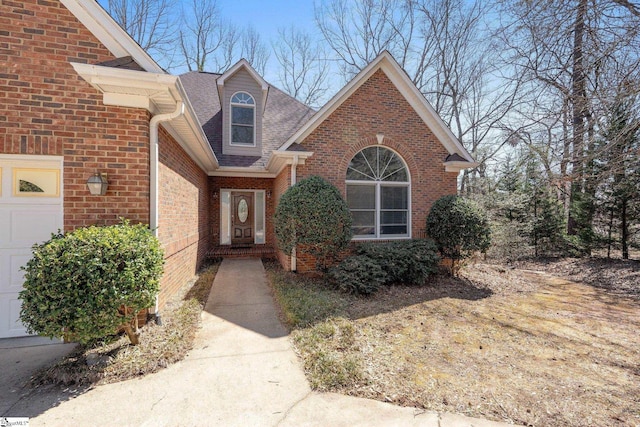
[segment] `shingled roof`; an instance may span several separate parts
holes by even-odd
[[[222,154],[222,110],[218,93],[217,80],[222,74],[199,72],[190,72],[180,76],[180,79],[218,161],[221,166],[264,168],[272,152],[280,147],[304,124],[311,118],[315,111],[273,86],[269,84],[266,104],[263,116],[262,145],[262,156],[248,156],[226,155]]]

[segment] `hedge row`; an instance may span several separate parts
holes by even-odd
[[[331,282],[340,290],[351,293],[366,294],[372,294],[383,286],[395,283],[411,285],[423,285],[430,275],[436,273],[440,261],[435,243],[429,239],[416,239],[414,240],[404,240],[382,243],[371,242],[359,245],[356,250],[356,255],[350,257],[328,271],[328,276]]]

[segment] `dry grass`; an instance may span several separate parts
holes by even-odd
[[[205,304],[219,264],[215,264],[203,270],[196,279],[187,283],[173,299],[167,303],[162,313],[162,327],[151,322],[141,328],[140,345],[132,346],[126,336],[114,336],[104,341],[85,346],[80,346],[67,357],[55,365],[37,373],[32,380],[33,385],[45,384],[68,385],[96,385],[121,381],[155,372],[183,359],[192,348],[202,309]]]
[[[372,297],[356,299],[340,311],[340,320],[329,316],[294,332],[295,342],[311,381],[318,388],[433,410],[452,412],[534,426],[585,426],[640,425],[640,345],[638,338],[640,314],[638,301],[596,287],[575,283],[545,275],[485,264],[466,266],[460,279],[442,278],[425,287],[394,287],[385,289]],[[323,380],[314,367],[319,354],[328,354],[332,365],[351,364],[357,367],[348,381],[335,384]],[[347,346],[340,342],[341,330],[351,330]],[[333,332],[325,325],[335,322]]]

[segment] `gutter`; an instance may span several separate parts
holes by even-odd
[[[291,170],[290,187],[296,184],[297,180],[297,166],[299,163],[299,156],[295,155],[292,162],[291,166]],[[294,246],[292,250],[291,259],[291,271],[297,271],[297,258],[296,247]]]
[[[159,159],[158,155],[159,151],[158,147],[159,137],[159,123],[172,120],[184,114],[185,104],[181,101],[176,102],[176,109],[170,113],[156,115],[151,118],[150,123],[150,228],[154,236],[158,238],[158,224],[159,220],[158,209],[158,171]],[[157,295],[154,310],[155,320],[157,324],[161,324],[161,318],[159,312],[159,299]]]

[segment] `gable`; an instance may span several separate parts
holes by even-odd
[[[222,88],[221,92],[222,116],[223,123],[222,148],[223,154],[240,155],[261,156],[262,152],[262,131],[264,97],[266,93],[262,91],[262,87],[249,72],[244,66],[226,78],[223,85],[218,86]],[[254,147],[247,147],[235,146],[231,144],[231,109],[230,105],[233,95],[240,92],[247,93],[253,98],[255,104],[253,105],[254,113]]]
[[[449,154],[457,154],[465,160],[464,162],[455,162],[455,165],[447,163],[445,166],[451,171],[458,171],[467,167],[473,167],[477,165],[471,156],[457,139],[402,69],[389,53],[385,51],[378,56],[375,60],[362,70],[325,105],[307,124],[302,127],[280,147],[279,151],[286,151],[290,147],[304,139],[309,135],[338,108],[346,101],[379,70],[383,70],[392,84],[398,90],[413,109],[445,148]]]

